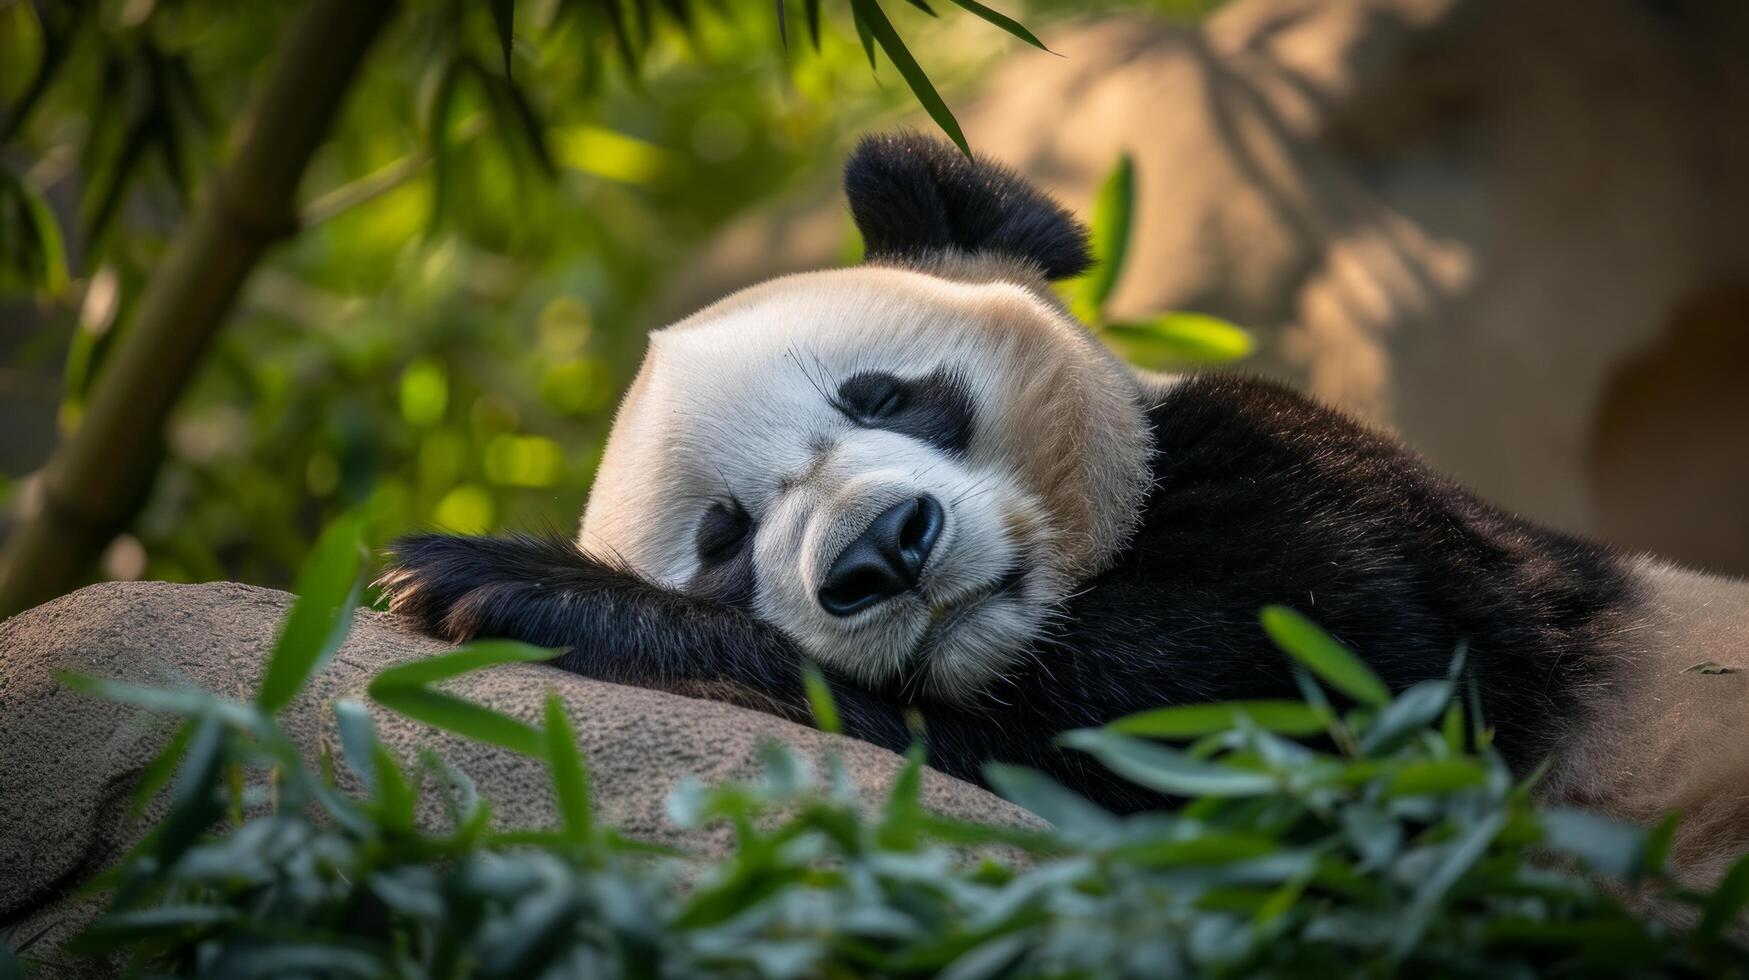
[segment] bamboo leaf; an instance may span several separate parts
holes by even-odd
[[[820,44],[821,0],[803,0],[804,12],[811,43],[817,54],[820,50]]]
[[[402,768],[392,752],[379,741],[372,748],[372,767],[376,775],[376,803],[385,823],[398,830],[408,830],[413,827],[417,801],[413,786],[408,782]]]
[[[47,295],[57,295],[66,289],[68,282],[65,247],[58,221],[47,203],[34,187],[0,166],[0,236],[0,259],[17,272],[20,281]]]
[[[1412,904],[1394,939],[1394,949],[1399,956],[1404,955],[1418,943],[1446,895],[1482,857],[1505,825],[1506,813],[1497,811],[1483,817],[1447,849],[1443,859],[1416,889]]]
[[[1629,825],[1590,811],[1555,806],[1542,814],[1544,843],[1551,848],[1576,858],[1592,870],[1623,880],[1631,878],[1645,862],[1646,834],[1641,828]]]
[[[1417,760],[1393,772],[1387,787],[1387,796],[1404,797],[1447,794],[1484,785],[1487,781],[1487,770],[1468,758]]]
[[[1015,37],[1041,50],[1050,51],[1030,30],[1017,21],[974,0],[950,0],[955,4]]]
[[[380,691],[405,687],[423,687],[492,666],[511,663],[533,663],[551,659],[560,652],[509,640],[480,640],[453,652],[418,659],[380,672],[367,688],[373,699]]]
[[[365,706],[355,700],[343,699],[334,704],[341,743],[341,752],[346,762],[368,790],[374,792],[376,775],[374,764],[378,741],[371,718]]]
[[[869,25],[857,10],[853,2],[853,22],[857,32],[860,44],[869,63],[871,74],[876,74],[878,79],[878,69],[875,48],[875,42]]]
[[[639,71],[640,59],[638,49],[634,42],[628,27],[620,0],[597,0],[606,15],[613,38],[628,71],[635,75]]]
[[[393,686],[379,690],[372,687],[371,696],[377,703],[407,717],[472,740],[500,746],[531,757],[544,758],[547,752],[546,741],[540,731],[518,720],[470,701],[442,692],[420,687]]]
[[[511,122],[518,126],[539,168],[549,180],[556,179],[557,170],[547,143],[544,124],[530,102],[524,89],[506,79],[503,83],[505,101],[510,111]]]
[[[866,24],[868,34],[878,43],[904,79],[920,103],[945,134],[956,144],[967,157],[973,155],[957,121],[927,76],[908,50],[876,0],[852,0],[852,7],[859,23]]]
[[[1702,937],[1711,938],[1721,936],[1749,903],[1749,853],[1737,859],[1727,871],[1705,903],[1701,921],[1696,931]]]
[[[427,230],[428,237],[444,224],[453,192],[453,163],[450,153],[450,124],[462,69],[458,61],[452,60],[445,64],[440,74],[427,109],[425,125],[427,148],[432,161],[432,199]]]
[[[555,794],[567,835],[576,842],[586,841],[591,831],[591,812],[588,775],[574,732],[558,694],[549,691],[545,705],[546,756],[553,773]]]
[[[514,0],[491,0],[490,8],[501,50],[505,77],[510,79],[512,72],[512,56],[514,25]]]
[[[1382,710],[1362,735],[1360,747],[1363,752],[1376,755],[1394,748],[1404,740],[1422,732],[1440,717],[1452,700],[1455,687],[1452,681],[1443,679],[1422,682],[1407,689]]]
[[[1128,735],[1157,738],[1191,738],[1234,729],[1243,718],[1265,731],[1288,735],[1311,735],[1323,732],[1327,724],[1324,715],[1307,703],[1283,699],[1243,701],[1177,706],[1145,711],[1120,718],[1107,724],[1106,729]]]
[[[128,811],[129,820],[137,818],[151,803],[175,773],[192,738],[196,725],[193,719],[185,719],[174,731],[163,747],[141,771]]]
[[[1076,793],[1064,787],[1043,773],[1029,768],[999,763],[986,764],[983,770],[986,780],[1003,797],[1030,811],[1060,829],[1072,830],[1083,835],[1089,832],[1111,832],[1119,825],[1113,815]]]
[[[1077,315],[1091,323],[1102,319],[1102,311],[1123,272],[1131,239],[1134,202],[1134,166],[1132,157],[1127,153],[1122,156],[1103,182],[1097,196],[1090,226],[1090,244],[1095,264],[1081,281],[1075,305]]]
[[[1156,791],[1190,797],[1224,797],[1255,796],[1273,792],[1279,788],[1275,778],[1266,774],[1198,760],[1180,752],[1102,729],[1079,729],[1063,733],[1058,740],[1062,745],[1089,753],[1115,773],[1134,783]]]
[[[1390,702],[1390,694],[1378,677],[1357,657],[1304,616],[1285,606],[1273,605],[1262,610],[1261,619],[1264,629],[1279,648],[1302,663],[1327,683],[1365,705],[1381,707]]]
[[[1199,313],[1178,312],[1159,315],[1141,321],[1109,324],[1101,335],[1129,361],[1143,367],[1159,368],[1188,363],[1217,363],[1234,361],[1250,355],[1255,349],[1255,339],[1245,330],[1219,318]]]
[[[254,701],[264,710],[273,714],[290,703],[318,667],[340,646],[351,626],[362,585],[363,552],[361,515],[354,513],[338,519],[321,535],[299,574],[294,587],[296,596],[266,668]]]
[[[821,731],[838,735],[841,731],[840,717],[829,685],[818,665],[810,662],[803,669],[804,686],[816,727]]]

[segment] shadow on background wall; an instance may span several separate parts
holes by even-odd
[[[1110,165],[1126,150],[1137,160],[1139,232],[1111,312],[1118,318],[1176,307],[1221,315],[1254,328],[1264,343],[1251,368],[1291,380],[1330,402],[1399,432],[1437,465],[1501,504],[1551,524],[1717,571],[1749,576],[1749,319],[1741,285],[1749,280],[1749,6],[1738,0],[1233,0],[1196,27],[1111,17],[1052,34],[1061,57],[1023,52],[1007,60],[963,119],[977,152],[1015,164],[1085,213]],[[847,220],[827,179],[811,190],[730,228],[672,294],[675,312],[772,273],[832,263]]]

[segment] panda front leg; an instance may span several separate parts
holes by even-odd
[[[378,579],[391,611],[404,617],[419,631],[454,642],[496,637],[565,650],[552,665],[597,680],[711,696],[760,708],[797,720],[811,717],[802,679],[803,653],[778,631],[739,609],[666,589],[586,555],[569,540],[528,536],[484,537],[418,535],[395,542],[391,567]],[[899,709],[838,678],[829,677],[846,734],[900,750],[910,738]]]

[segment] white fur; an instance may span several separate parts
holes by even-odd
[[[586,551],[617,557],[657,583],[683,589],[699,569],[695,532],[709,504],[735,497],[754,518],[755,610],[820,660],[868,684],[895,680],[915,663],[921,672],[905,678],[933,697],[967,697],[1009,669],[1075,578],[1097,569],[1128,536],[1144,478],[1147,442],[1136,381],[1032,282],[957,280],[915,271],[866,267],[786,277],[740,293],[652,337],[646,362],[620,410],[583,523],[580,542]],[[924,494],[934,495],[945,508],[945,524],[916,589],[841,619],[825,612],[815,598],[834,558],[890,505]],[[915,438],[856,426],[827,400],[845,378],[870,369],[915,379],[946,367],[966,379],[975,413],[972,443],[958,459]],[[984,593],[1017,563],[1030,569],[1020,589],[995,598]]]

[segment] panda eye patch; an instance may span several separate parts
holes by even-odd
[[[842,381],[833,405],[851,421],[861,427],[886,430],[918,439],[948,453],[963,454],[969,445],[973,427],[973,403],[966,385],[959,375],[949,370],[941,369],[916,379],[903,379],[885,372],[860,372]]]
[[[720,563],[734,557],[740,550],[747,537],[752,525],[751,518],[737,500],[729,503],[713,503],[706,511],[699,524],[696,539],[697,550],[701,559],[708,563]]]
[[[872,422],[895,415],[905,407],[906,387],[904,382],[892,375],[883,373],[866,372],[850,377],[840,386],[838,397],[841,410],[858,422]]]

